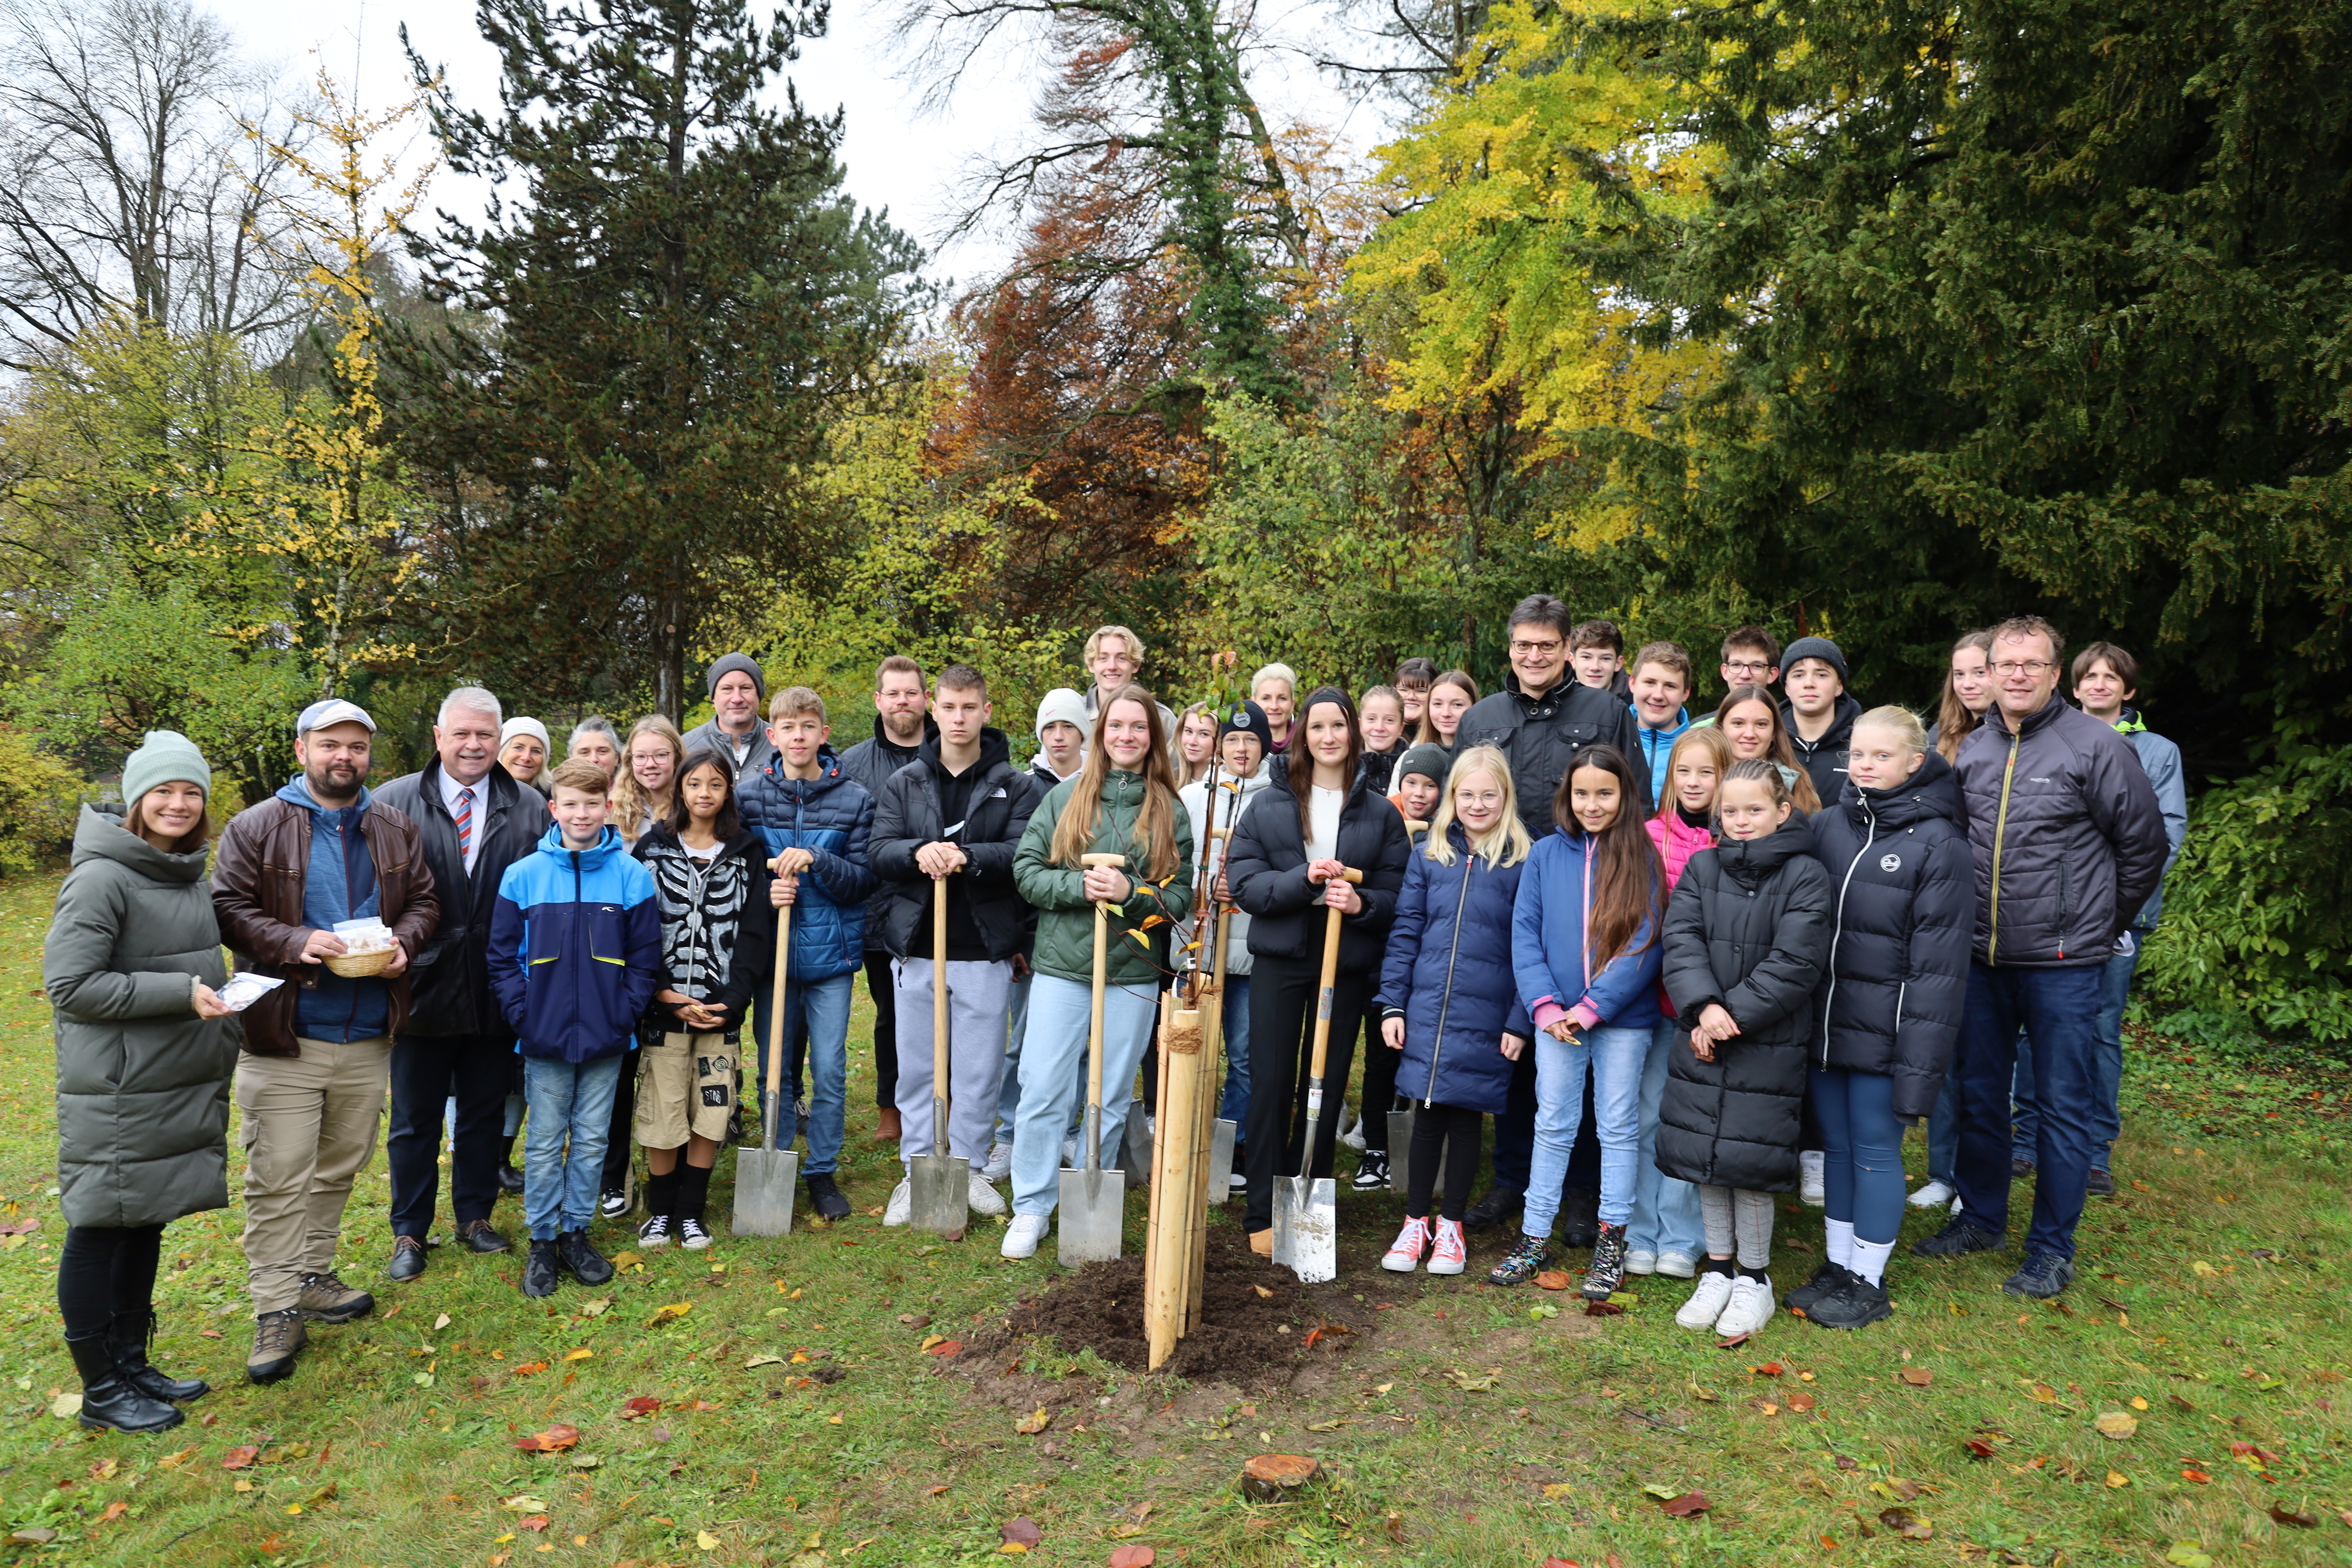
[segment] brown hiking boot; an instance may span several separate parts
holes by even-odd
[[[307,1342],[307,1331],[300,1310],[294,1308],[259,1315],[257,1319],[254,1344],[247,1363],[249,1381],[256,1384],[269,1384],[287,1376],[294,1368],[297,1356]]]
[[[297,1307],[302,1316],[330,1323],[342,1323],[370,1312],[374,1303],[372,1295],[349,1287],[331,1270],[303,1275]]]

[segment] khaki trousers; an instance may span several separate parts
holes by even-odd
[[[386,1036],[341,1042],[298,1038],[299,1058],[240,1055],[235,1083],[246,1160],[244,1248],[248,1263],[248,1289],[257,1316],[296,1306],[305,1274],[326,1272],[334,1267],[341,1219],[356,1176],[373,1155],[379,1120],[384,1107],[392,1040]]]

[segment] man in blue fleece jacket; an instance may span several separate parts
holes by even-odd
[[[492,919],[488,961],[490,984],[522,1054],[529,1118],[524,1172],[530,1244],[520,1289],[529,1297],[551,1295],[562,1270],[592,1287],[611,1279],[614,1267],[589,1242],[621,1064],[659,976],[659,923],[652,878],[607,824],[606,777],[594,764],[574,759],[551,774],[551,826],[535,851],[505,871]]]

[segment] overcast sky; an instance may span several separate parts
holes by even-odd
[[[930,247],[945,219],[954,177],[969,159],[1022,134],[1036,89],[1034,62],[1009,58],[968,77],[944,117],[919,114],[914,91],[894,75],[897,62],[887,27],[893,0],[835,0],[829,37],[808,43],[792,75],[805,105],[816,112],[841,107],[847,112],[843,156],[850,193],[868,207],[887,208],[894,220]],[[366,106],[380,110],[406,95],[410,84],[397,34],[403,23],[426,59],[446,67],[459,101],[487,110],[496,106],[497,57],[474,28],[474,0],[211,0],[211,7],[255,56],[276,60],[306,80],[320,58],[340,84],[358,79]],[[1276,121],[1304,117],[1341,129],[1360,151],[1378,140],[1381,130],[1368,111],[1356,112],[1310,69],[1290,65],[1293,56],[1278,50],[1260,57],[1254,68],[1257,90]],[[989,274],[1007,254],[1003,236],[968,239],[933,258],[932,276],[971,283]],[[428,195],[427,205],[474,216],[483,197],[444,174]],[[1301,9],[1282,33],[1303,39],[1315,30]]]

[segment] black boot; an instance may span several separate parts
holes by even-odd
[[[1566,1185],[1562,1194],[1559,1219],[1563,1244],[1570,1248],[1593,1247],[1601,1235],[1598,1213],[1600,1195],[1596,1189]]]
[[[209,1384],[201,1379],[174,1379],[149,1364],[146,1344],[157,1321],[151,1310],[115,1313],[110,1320],[110,1346],[116,1365],[130,1383],[151,1398],[169,1403],[192,1401],[210,1392]]]
[[[125,1376],[116,1361],[109,1333],[103,1332],[66,1342],[83,1384],[83,1401],[79,1421],[85,1426],[132,1434],[158,1433],[176,1426],[184,1419],[184,1414],[169,1403],[151,1397]]]

